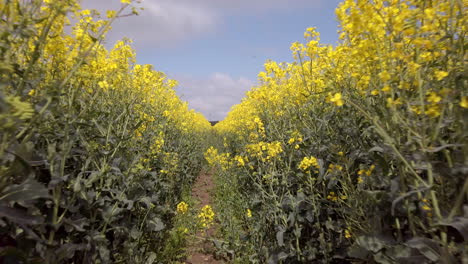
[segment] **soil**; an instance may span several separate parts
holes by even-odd
[[[195,239],[189,243],[187,250],[188,257],[185,263],[188,264],[220,264],[225,262],[215,259],[213,254],[214,252],[214,248],[212,242],[208,239],[214,236],[216,228],[216,225],[214,224],[206,231],[201,232],[197,234]],[[211,193],[214,187],[212,176],[212,172],[208,172],[202,171],[198,177],[192,189],[192,195],[193,199],[197,201],[199,209],[206,205],[212,205]]]

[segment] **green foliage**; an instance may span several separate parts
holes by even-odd
[[[131,81],[143,78],[136,72],[143,67],[133,65],[134,56],[122,41],[110,54],[99,43],[110,21],[89,22],[84,35],[67,36],[62,30],[68,11],[79,12],[72,1],[54,1],[45,5],[42,1],[8,1],[0,3],[0,76],[0,260],[27,263],[151,263],[168,261],[173,257],[163,253],[167,248],[166,241],[170,241],[176,205],[180,199],[184,188],[188,188],[203,165],[201,127],[189,130],[177,119],[171,118],[167,111],[180,111],[176,115],[192,115],[174,94],[172,87],[162,74],[146,68],[146,76],[160,76],[160,82],[151,81],[151,87],[157,87],[145,94],[148,84],[142,83],[140,87],[133,87]],[[106,65],[113,63],[117,65],[109,78],[121,81],[111,84],[99,80],[103,74],[88,68],[96,61]],[[177,107],[169,108],[169,103]]]
[[[336,11],[341,21],[341,42],[335,47],[320,45],[318,35],[313,28],[306,30],[307,45],[295,43],[291,47],[295,57],[294,63],[266,62],[264,71],[259,74],[260,85],[248,92],[246,99],[234,108],[225,120],[216,125],[220,142],[207,151],[207,159],[217,167],[217,209],[224,239],[218,248],[235,262],[244,263],[459,263],[468,260],[468,184],[467,99],[465,59],[466,27],[462,26],[466,11],[460,1],[361,1],[345,0]],[[252,217],[246,217],[246,209],[251,209]],[[394,30],[404,25],[405,31]],[[280,144],[281,151],[273,149]]]

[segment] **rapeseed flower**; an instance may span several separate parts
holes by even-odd
[[[252,217],[252,213],[250,209],[248,209],[247,208],[246,213],[247,218],[251,218]]]
[[[177,205],[177,212],[183,214],[185,214],[188,210],[188,204],[183,201],[181,202]]]
[[[468,108],[468,96],[464,96],[461,98],[460,105],[460,106],[464,108]]]
[[[444,71],[436,71],[435,74],[436,79],[439,81],[443,79],[449,75],[448,72]]]
[[[348,239],[352,237],[349,229],[345,229],[345,238],[349,238]]]
[[[441,98],[436,92],[430,92],[428,95],[427,101],[431,103],[437,103],[441,101],[442,100],[442,96]]]
[[[205,205],[202,209],[198,217],[202,226],[208,228],[212,223],[215,215],[210,205]]]
[[[426,115],[433,118],[440,116],[441,112],[439,105],[434,105],[436,104],[429,106],[425,112]]]
[[[300,163],[298,167],[298,168],[302,170],[306,170],[310,168],[311,167],[320,168],[318,161],[315,157],[311,156],[309,157],[304,157],[302,161]]]
[[[342,94],[340,93],[335,93],[332,97],[331,93],[328,98],[328,101],[333,103],[338,106],[342,106],[344,105],[344,101],[342,99]]]
[[[386,71],[384,71],[378,74],[381,80],[385,82],[386,82],[391,79],[391,75]]]

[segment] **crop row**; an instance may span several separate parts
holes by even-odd
[[[153,263],[156,259],[166,263],[170,261],[166,244],[181,194],[189,188],[202,165],[202,135],[211,125],[202,115],[192,111],[177,97],[173,88],[177,83],[148,65],[136,65],[134,52],[126,40],[117,42],[111,50],[105,47],[105,36],[114,20],[131,12],[128,4],[123,2],[121,10],[107,12],[107,17],[99,15],[96,10],[82,10],[76,0],[53,1],[49,0],[10,0],[0,2],[0,262],[8,263],[92,263]]]
[[[468,99],[466,61],[467,1],[441,0],[345,0],[335,9],[340,25],[340,42],[335,46],[321,44],[319,35],[314,28],[308,28],[304,35],[306,42],[292,44],[294,63],[266,62],[264,71],[259,74],[259,85],[248,92],[246,98],[231,110],[227,118],[214,126],[221,140],[205,153],[206,159],[217,168],[217,191],[215,211],[219,214],[222,238],[216,244],[235,263],[454,263],[468,260],[467,242],[468,212],[468,156],[467,131]]]

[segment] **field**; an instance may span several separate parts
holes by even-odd
[[[224,120],[212,125],[203,115],[192,110],[175,93],[176,82],[149,65],[139,65],[129,40],[118,41],[111,50],[103,45],[112,22],[129,12],[138,13],[129,0],[122,0],[122,9],[99,15],[94,11],[81,9],[76,0],[6,0],[0,2],[0,201],[0,263],[182,263],[200,258],[212,263],[468,263],[468,75],[466,47],[468,9],[466,0],[344,0],[335,11],[339,21],[340,41],[334,46],[321,44],[316,28],[308,28],[304,34],[304,43],[292,43],[292,63],[267,61],[258,76],[260,85],[252,88]],[[71,19],[75,22],[70,33],[65,29]]]

